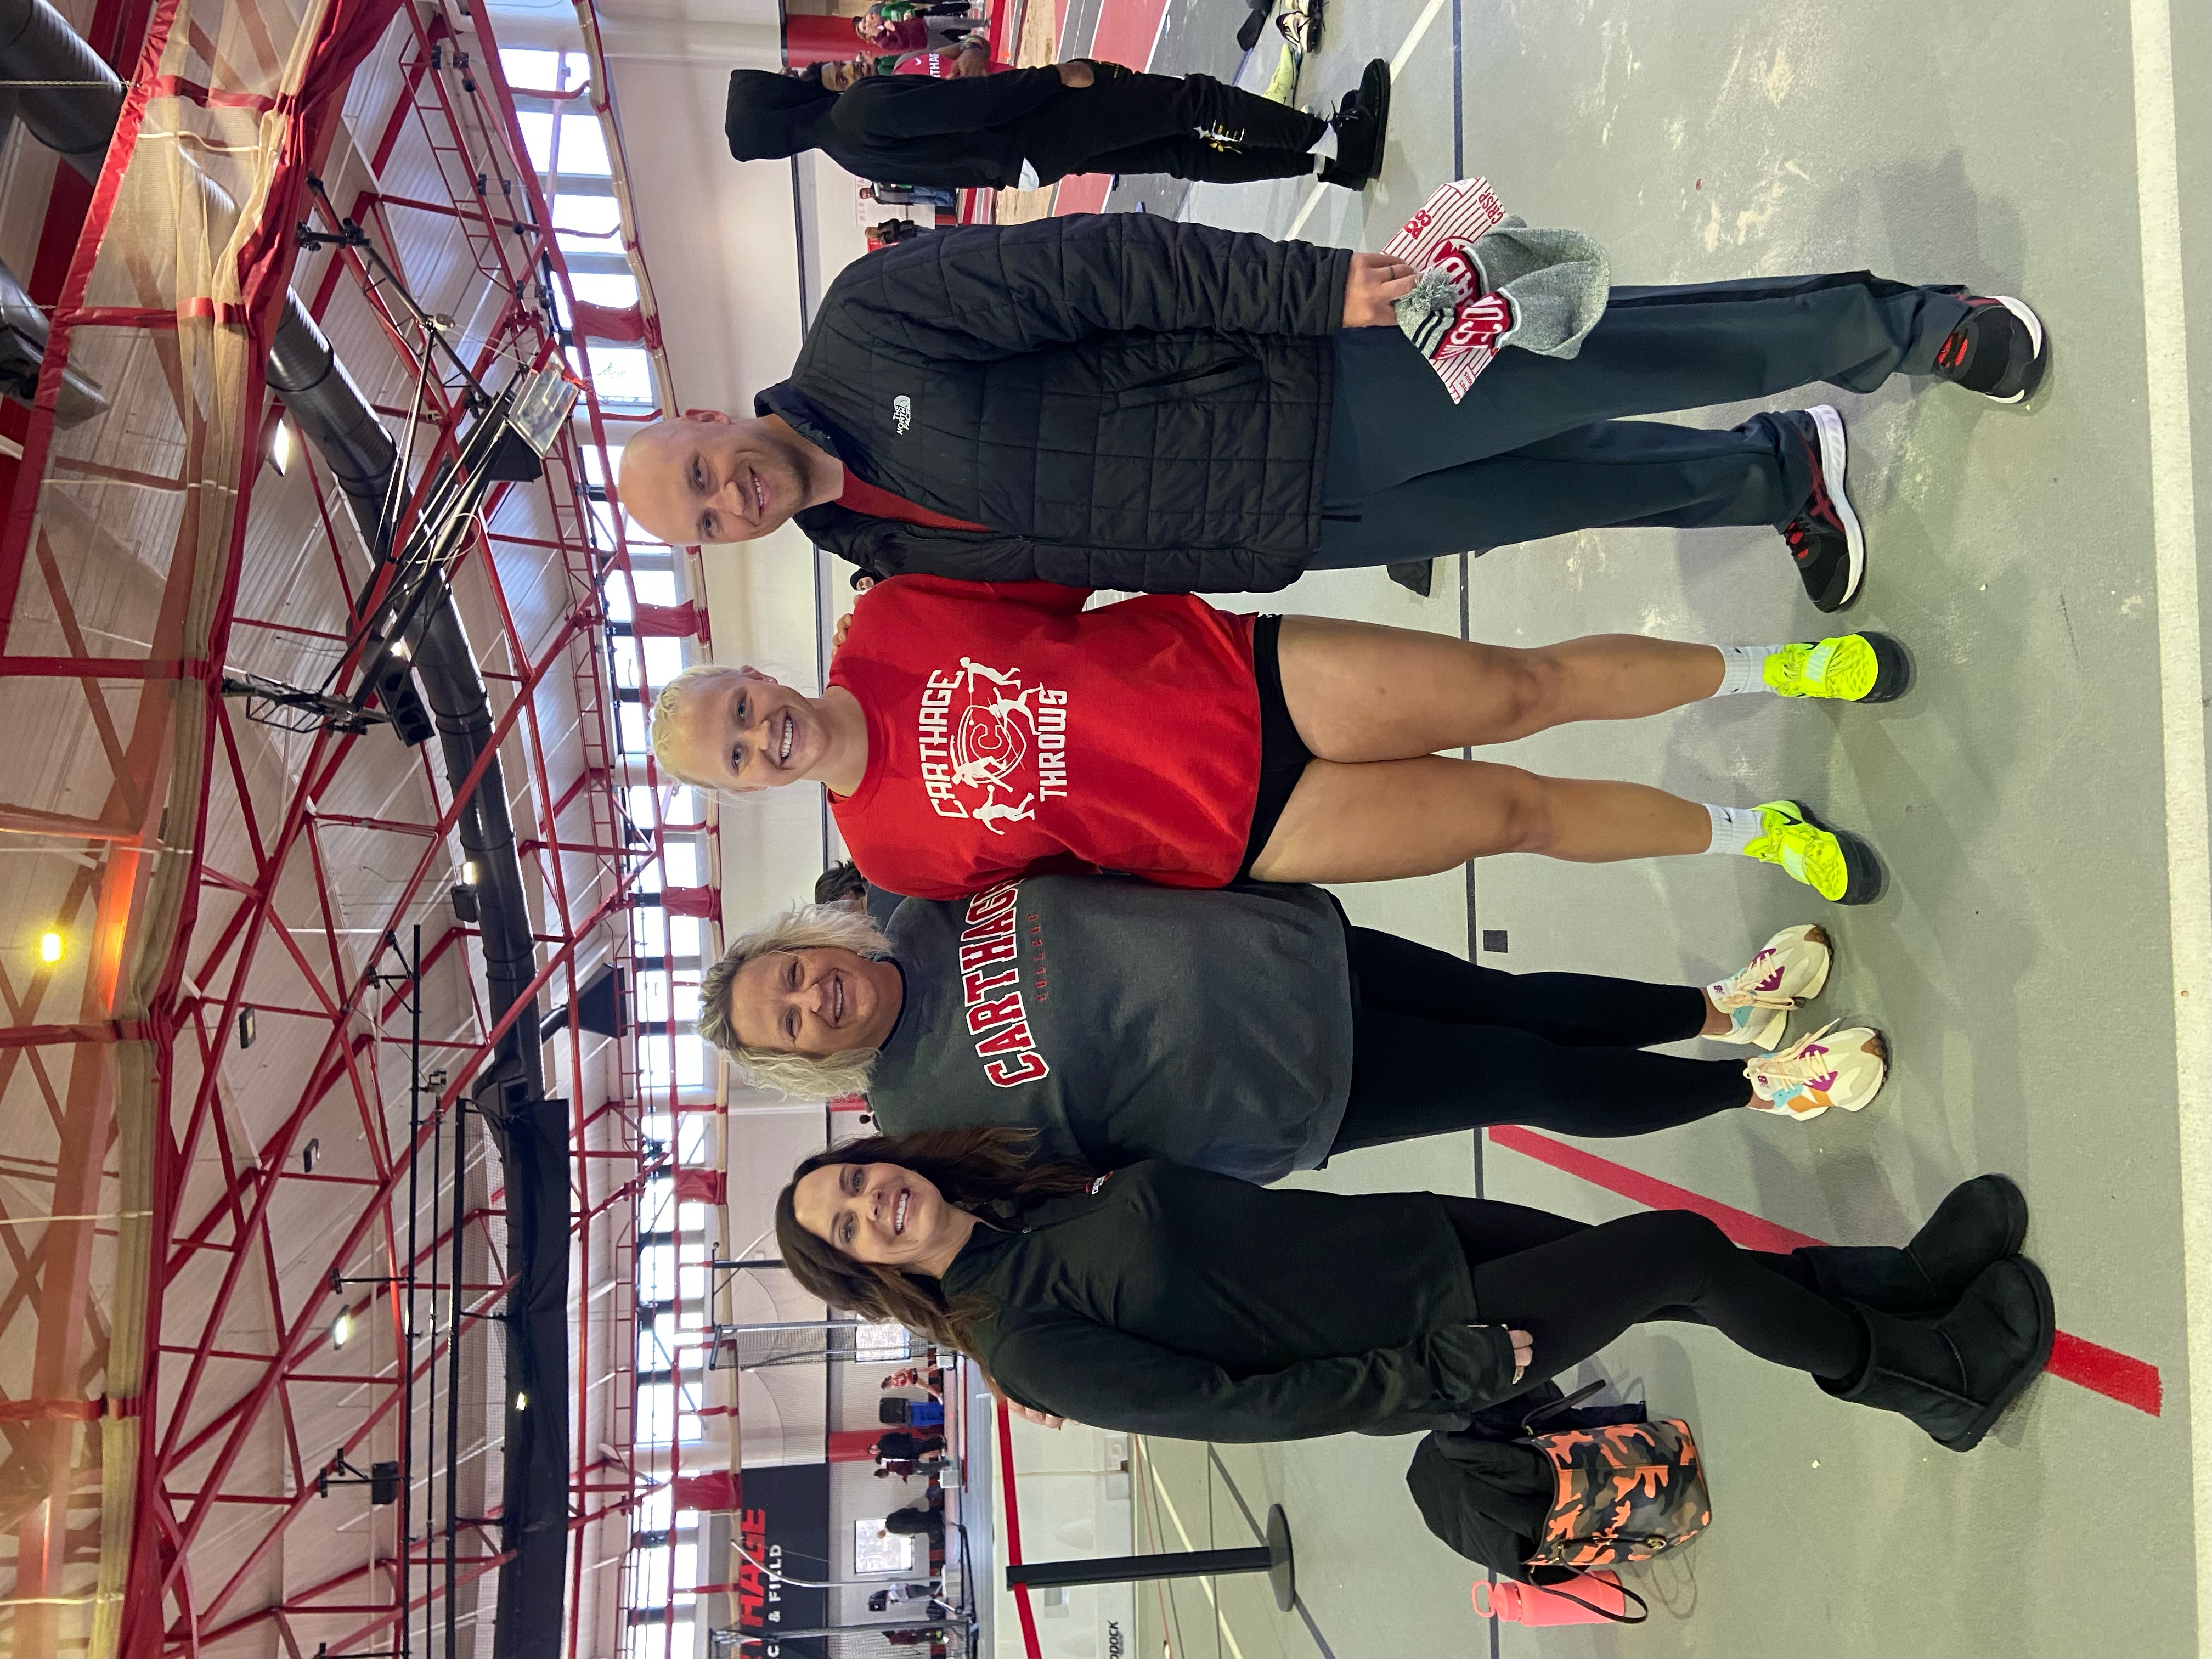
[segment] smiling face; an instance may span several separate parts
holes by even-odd
[[[828,90],[839,93],[875,72],[872,59],[866,56],[857,56],[850,61],[825,61],[821,67],[821,83]]]
[[[863,1262],[896,1267],[942,1256],[955,1239],[965,1239],[964,1219],[927,1179],[894,1164],[829,1164],[809,1173],[797,1183],[793,1194],[795,1216],[805,1230],[847,1256]]]
[[[893,963],[863,957],[849,950],[830,947],[768,952],[746,963],[731,980],[729,1009],[732,1029],[740,1044],[748,1048],[817,1058],[879,1047],[896,1021],[902,1005],[903,981]]]
[[[726,791],[742,792],[774,787],[821,775],[838,759],[836,728],[820,702],[745,667],[703,679],[684,700],[672,727],[665,757],[682,775]]]
[[[809,501],[806,448],[794,433],[774,417],[732,418],[717,410],[690,410],[683,419],[659,421],[636,433],[625,446],[617,482],[623,506],[631,517],[657,537],[678,545],[747,542],[778,528]]]

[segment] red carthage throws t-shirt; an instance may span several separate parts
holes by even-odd
[[[983,584],[900,575],[863,594],[828,678],[854,694],[866,713],[871,755],[855,793],[830,802],[856,866],[874,884],[916,897],[953,898],[1042,867],[1111,869],[1176,886],[1219,886],[1235,878],[1250,830],[1259,773],[1259,713],[1253,666],[1253,617],[1219,611],[1192,595],[1146,595],[1085,612],[1088,591],[1042,582]]]

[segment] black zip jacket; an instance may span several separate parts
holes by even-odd
[[[835,503],[801,511],[796,521],[817,543],[881,577],[908,571],[972,580],[1046,580],[1075,586],[1152,592],[1277,590],[1298,576],[1318,547],[1338,330],[1350,252],[1231,233],[1142,214],[1056,217],[1015,227],[957,227],[864,256],[832,284],[789,379],[759,394],[757,412],[776,415],[866,481],[938,514],[991,527],[984,532],[933,529],[857,514]]]
[[[1086,1194],[1049,1200],[1022,1211],[1010,1231],[980,1224],[941,1280],[948,1300],[979,1295],[994,1310],[978,1328],[975,1356],[1012,1400],[1097,1427],[1223,1443],[1277,1441],[1352,1431],[1388,1435],[1463,1425],[1474,1412],[1512,1393],[1514,1364],[1508,1334],[1479,1319],[1465,1257],[1435,1195],[1423,1192],[1353,1195],[1259,1186],[1198,1170],[1150,1160],[1106,1176]]]

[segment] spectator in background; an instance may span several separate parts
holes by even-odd
[[[867,884],[849,860],[830,867],[817,880],[814,902],[818,905],[833,905],[856,915],[865,915],[880,928],[886,926],[904,896]],[[941,1380],[942,1371],[933,1373]]]
[[[841,904],[855,910],[864,908],[867,885],[850,860],[830,866],[817,878],[813,890],[813,902],[818,905]]]
[[[946,1442],[941,1434],[917,1435],[903,1430],[891,1430],[881,1435],[874,1443],[874,1454],[880,1460],[915,1460],[945,1449]]]
[[[927,1535],[933,1548],[941,1548],[945,1540],[944,1494],[941,1488],[933,1488],[924,1505],[910,1505],[895,1511],[886,1517],[879,1537]]]
[[[760,70],[732,73],[724,127],[732,157],[740,161],[781,158],[818,149],[856,176],[957,188],[1037,187],[1077,173],[1169,173],[1183,179],[1231,182],[1313,175],[1356,191],[1370,182],[1381,166],[1388,118],[1389,65],[1377,59],[1331,118],[1314,117],[1200,74],[1181,77],[1135,74],[1118,65],[1084,59],[982,76],[867,76],[827,69],[805,79]]]
[[[885,52],[932,51],[958,44],[979,31],[980,25],[969,20],[969,6],[955,0],[951,3],[914,3],[912,0],[881,0],[854,20],[855,33],[862,42]]]
[[[918,1368],[909,1367],[896,1372],[883,1379],[879,1386],[886,1390],[896,1388],[921,1387],[926,1389],[933,1399],[942,1399],[944,1389],[944,1372],[941,1367],[932,1367],[925,1373]],[[818,882],[817,903],[823,902],[818,896]],[[853,868],[848,862],[843,868]]]

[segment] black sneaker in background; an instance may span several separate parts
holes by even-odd
[[[2009,296],[1967,296],[1968,313],[1947,337],[1937,354],[1933,373],[1938,377],[2002,403],[2018,403],[2032,396],[2039,384],[2046,364],[2045,336],[2039,317],[2025,302]]]
[[[1779,528],[1807,592],[1817,608],[1826,613],[1841,611],[1856,599],[1865,572],[1865,545],[1863,530],[1845,493],[1847,448],[1843,420],[1832,406],[1820,405],[1783,416],[1806,445],[1811,465],[1811,488],[1803,507]]]
[[[1251,14],[1238,29],[1236,38],[1241,51],[1250,52],[1257,44],[1272,7],[1274,0],[1250,0]]]
[[[1320,173],[1323,181],[1358,191],[1379,174],[1388,127],[1390,88],[1389,64],[1378,58],[1367,64],[1358,89],[1346,96],[1344,105],[1330,122],[1337,134],[1337,155]]]

